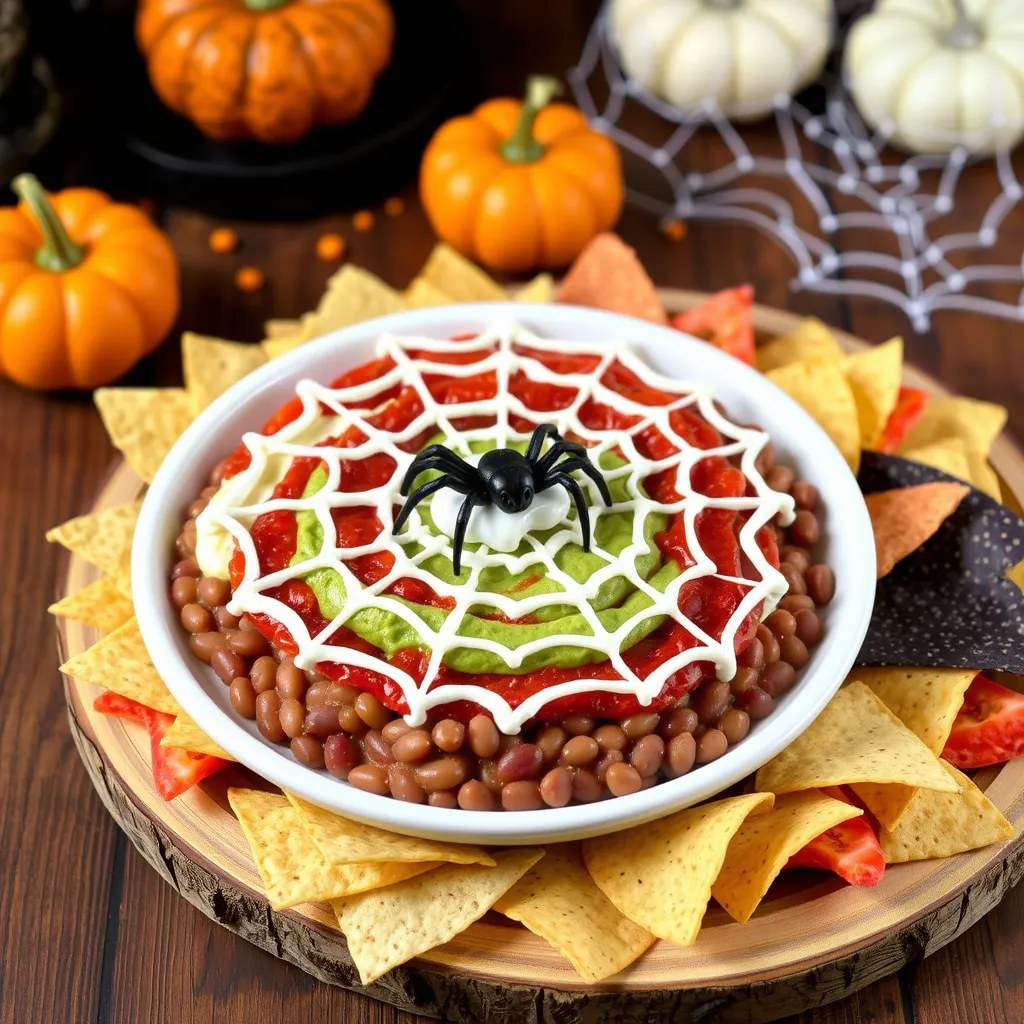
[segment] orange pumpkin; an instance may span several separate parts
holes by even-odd
[[[482,103],[472,114],[454,119],[441,126],[429,144],[422,163],[420,179],[421,198],[435,233],[465,255],[489,267],[508,272],[568,265],[591,238],[615,224],[622,208],[624,192],[619,151],[611,139],[590,129],[582,112],[566,104],[548,104],[559,87],[552,78],[530,78],[525,102],[501,98]]]
[[[167,237],[136,207],[112,202],[105,194],[89,188],[72,188],[48,197],[34,176],[20,175],[12,185],[21,198],[18,208],[0,208],[0,373],[26,387],[43,390],[70,388],[89,389],[116,380],[157,346],[171,328],[179,308],[178,264]]]
[[[386,0],[141,0],[136,21],[136,40],[148,63],[149,77],[157,94],[168,107],[192,121],[212,139],[254,138],[267,143],[286,143],[300,138],[316,124],[341,124],[358,117],[369,101],[376,78],[389,62],[393,39],[393,17]]]

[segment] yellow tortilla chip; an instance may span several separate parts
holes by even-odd
[[[131,581],[130,572],[126,570],[121,572],[116,573],[111,576],[114,585],[121,595],[125,597],[130,601],[132,600]]]
[[[963,438],[968,449],[987,457],[995,440],[1001,432],[1007,419],[1007,409],[995,404],[963,397],[932,397],[928,403],[922,416],[912,428],[899,449],[899,454],[951,438]]]
[[[977,672],[971,669],[898,667],[878,667],[874,668],[857,668],[855,678],[864,684],[937,756],[941,754],[966,691]]]
[[[275,338],[269,338],[260,343],[260,347],[268,361],[272,360],[284,355],[306,343],[309,339],[304,338],[301,333]]]
[[[437,865],[428,863],[408,864],[329,865],[300,826],[297,813],[283,795],[229,787],[228,799],[245,835],[272,908],[282,910],[303,903],[328,900],[383,887],[429,871]]]
[[[400,311],[406,307],[400,294],[368,271],[347,263],[328,280],[326,290],[316,311],[303,317],[301,333],[302,340],[309,340],[339,329],[380,316]]]
[[[184,388],[103,388],[95,390],[94,399],[112,444],[121,451],[129,465],[147,483],[152,481],[160,465],[177,439],[194,418],[192,398]]]
[[[799,403],[821,426],[832,439],[854,472],[858,470],[860,458],[860,430],[856,405],[851,387],[839,363],[815,358],[794,363],[769,371],[767,377]]]
[[[47,608],[50,614],[75,620],[107,633],[126,623],[134,614],[132,602],[121,593],[114,578],[106,575],[75,594],[66,596]]]
[[[789,861],[790,857],[819,835],[838,824],[863,813],[859,808],[816,791],[785,794],[777,799],[771,811],[746,818],[731,840],[721,870],[712,887],[712,895],[733,918],[741,923],[748,921],[775,879]]]
[[[968,451],[968,459],[970,467],[969,481],[976,487],[997,501],[1002,502],[1002,491],[1000,481],[997,473],[989,463],[985,454],[973,451]]]
[[[161,746],[187,750],[192,752],[211,755],[230,761],[237,760],[212,741],[186,713],[180,712],[161,738]]]
[[[956,437],[946,439],[901,452],[902,457],[940,470],[966,482],[971,480],[971,466],[966,443],[963,438]]]
[[[421,276],[413,280],[404,293],[404,300],[408,308],[414,309],[434,307],[458,303],[455,299]]]
[[[546,941],[565,956],[584,980],[595,982],[616,974],[637,959],[655,940],[654,936],[622,914],[596,885],[585,868],[578,843],[548,845],[544,858],[534,866],[495,903],[494,909],[520,923]]]
[[[769,810],[773,801],[771,794],[757,793],[706,803],[622,832],[583,841],[583,855],[588,871],[606,896],[624,915],[658,937],[685,946],[694,944],[715,882],[723,863],[731,840],[749,814]]]
[[[132,541],[142,502],[138,500],[74,518],[47,531],[46,540],[60,545],[99,568],[103,572],[110,575],[127,572],[130,562]]]
[[[908,811],[894,830],[883,830],[879,839],[887,864],[947,857],[1014,838],[1016,830],[998,809],[970,779],[943,760],[942,766],[959,788],[958,792],[938,792],[922,789],[917,792]]]
[[[854,680],[838,691],[816,720],[786,748],[757,772],[756,789],[779,794],[854,783],[894,783],[950,791],[954,786],[928,747],[901,722],[867,686]]]
[[[435,245],[419,276],[457,302],[502,301],[507,299],[506,291],[481,269],[446,243],[440,242]]]
[[[331,864],[364,863],[387,861],[405,862],[438,861],[448,863],[494,865],[494,861],[486,851],[472,846],[440,842],[401,835],[349,820],[304,801],[293,794],[286,794],[297,811],[302,825],[326,858]]]
[[[501,896],[545,854],[542,849],[519,848],[495,852],[494,867],[475,865],[444,865],[419,877],[408,879],[381,889],[332,901],[339,927],[346,937],[350,953],[364,985],[370,984],[395,967],[420,954],[447,942],[485,914]]]
[[[186,388],[193,400],[195,413],[199,412],[235,383],[265,363],[268,357],[259,345],[227,341],[215,338],[202,336],[191,332],[184,332],[182,336],[183,369]]]
[[[806,318],[796,330],[758,347],[756,351],[756,367],[763,373],[809,359],[837,363],[843,358],[844,353],[827,326],[817,318]]]
[[[900,784],[881,784],[862,783],[850,785],[850,789],[884,828],[895,828],[909,809],[918,788]]]
[[[105,688],[156,710],[176,715],[181,714],[182,709],[167,689],[151,660],[143,642],[136,619],[133,617],[94,645],[73,657],[60,668],[62,672],[79,680]]]
[[[842,363],[843,370],[850,384],[858,413],[861,448],[873,449],[879,440],[886,423],[896,404],[901,382],[903,358],[903,340],[897,337],[866,351],[845,357]]]
[[[553,302],[555,295],[555,284],[552,275],[545,273],[538,275],[515,292],[514,299],[519,302],[544,303]]]
[[[264,326],[265,337],[269,339],[276,339],[290,336],[299,333],[301,329],[301,321],[290,319],[272,319],[265,321]]]

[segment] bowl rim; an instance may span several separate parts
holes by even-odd
[[[309,802],[361,822],[397,832],[450,841],[506,845],[585,838],[641,824],[713,797],[756,771],[807,728],[839,688],[853,664],[870,622],[875,590],[874,540],[870,520],[854,475],[827,434],[802,407],[760,373],[710,345],[668,327],[601,310],[575,306],[507,301],[463,304],[399,312],[340,329],[267,363],[232,386],[198,415],[173,446],[159,468],[143,500],[132,549],[131,584],[139,627],[149,654],[173,696],[204,733],[257,775]],[[736,378],[756,405],[765,407],[768,434],[776,441],[779,421],[789,421],[800,440],[786,454],[815,462],[829,477],[827,536],[843,550],[841,600],[832,607],[826,637],[796,684],[771,714],[722,757],[682,776],[630,795],[579,805],[514,813],[470,811],[412,804],[364,792],[325,773],[301,766],[287,750],[260,737],[251,724],[218,706],[200,679],[216,680],[211,671],[182,650],[184,636],[166,596],[168,571],[174,559],[166,541],[169,517],[176,536],[182,510],[195,494],[179,494],[180,482],[203,457],[218,426],[242,410],[259,408],[259,424],[270,414],[258,399],[273,387],[292,386],[302,376],[312,375],[322,359],[371,342],[384,332],[445,336],[504,320],[515,320],[552,337],[563,327],[593,335],[595,346],[627,339],[644,347],[669,342],[692,367],[691,377]],[[838,570],[833,551],[828,562]]]

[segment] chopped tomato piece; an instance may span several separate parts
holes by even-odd
[[[920,420],[930,399],[928,392],[915,388],[901,387],[898,395],[897,402],[886,423],[876,447],[877,451],[890,454],[895,453],[905,440],[913,426]]]
[[[713,295],[703,303],[672,318],[671,325],[677,329],[703,339],[750,365],[755,364],[755,340],[752,319],[753,287],[748,284],[721,291]]]
[[[941,756],[961,770],[1002,763],[1024,754],[1024,695],[995,683],[980,673],[974,679],[966,692],[963,704],[956,718]]]
[[[111,691],[107,690],[98,696],[94,702],[94,709],[101,713],[129,717],[145,724],[147,712],[151,709],[136,701]]]

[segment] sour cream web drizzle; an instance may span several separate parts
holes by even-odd
[[[764,431],[738,426],[719,414],[708,384],[672,380],[651,369],[629,349],[540,337],[512,323],[498,325],[469,341],[385,335],[378,340],[377,355],[390,356],[396,366],[374,381],[335,390],[305,378],[295,387],[302,404],[302,415],[274,435],[247,433],[242,441],[251,454],[250,467],[224,483],[197,521],[200,552],[230,533],[245,558],[245,574],[228,607],[231,614],[263,613],[283,623],[297,643],[296,665],[305,670],[327,661],[367,669],[390,677],[399,685],[408,704],[407,723],[421,726],[430,708],[459,699],[486,707],[503,733],[515,733],[547,703],[563,696],[598,691],[634,694],[642,705],[649,704],[672,674],[694,661],[713,661],[719,678],[728,679],[736,672],[735,635],[743,620],[762,601],[765,615],[788,589],[784,577],[768,563],[755,540],[756,532],[780,513],[785,523],[793,518],[793,498],[769,488],[754,463],[769,439]],[[632,511],[632,540],[617,556],[591,545],[606,565],[581,584],[559,568],[554,558],[562,545],[583,542],[578,523],[572,520],[545,542],[528,534],[530,552],[516,557],[482,547],[462,554],[468,575],[452,586],[421,567],[434,554],[452,555],[449,537],[435,535],[415,510],[401,535],[392,537],[393,507],[404,502],[398,487],[413,456],[397,446],[431,429],[443,434],[447,446],[467,456],[473,441],[489,441],[501,447],[530,437],[510,426],[514,414],[536,423],[552,421],[563,435],[571,433],[593,444],[588,454],[596,465],[605,451],[621,450],[627,464],[603,471],[607,480],[623,478],[628,499],[606,508],[589,479],[576,477],[588,492],[592,537],[601,514]],[[446,653],[457,647],[487,650],[516,668],[532,653],[558,645],[590,648],[608,655],[621,680],[586,678],[556,684],[512,708],[501,696],[469,682],[433,686]],[[380,658],[326,642],[357,610],[383,606],[415,628],[431,652],[423,683]],[[276,510],[313,511],[324,533],[317,556],[260,578],[257,554],[247,527],[259,516]],[[583,616],[591,635],[555,632],[512,649],[490,638],[459,636],[458,630],[470,608],[488,605],[514,619],[553,604],[571,606]],[[681,514],[693,564],[659,592],[636,571],[635,558],[649,550],[643,525],[651,513]],[[345,583],[343,608],[323,630],[312,636],[296,612],[265,592],[321,567],[335,570]],[[671,617],[696,638],[699,644],[668,659],[642,680],[631,671],[619,648],[632,629],[651,616]],[[708,507],[750,512],[738,539],[758,579],[720,575],[697,539],[696,516]],[[690,580],[711,576],[749,587],[717,641],[701,629],[678,608],[679,588]],[[279,477],[267,480],[268,460],[303,456],[321,458],[328,474],[325,486],[308,498],[274,499],[267,497]],[[689,473],[695,463],[712,455],[736,457],[755,494],[736,498],[710,498],[692,490]],[[383,432],[366,421],[377,409],[349,409],[346,404],[366,401],[396,385],[412,386],[420,396],[424,411],[401,431]],[[490,566],[502,566],[515,575],[537,565],[565,591],[522,599],[476,590],[481,571]],[[652,602],[612,631],[606,629],[590,604],[604,582],[621,575]],[[437,631],[386,590],[400,578],[419,579],[456,604]],[[423,375],[474,376],[493,370],[498,383],[496,397],[445,405],[435,402]],[[384,529],[370,544],[338,548],[332,508],[372,505]],[[342,464],[386,452],[398,466],[387,484],[371,491],[339,492]],[[556,410],[530,409],[508,390],[508,379],[519,370],[533,380],[577,390],[569,406]],[[661,407],[642,405],[604,385],[601,378],[615,359],[652,387],[679,397]],[[714,449],[697,449],[671,429],[670,412],[692,406],[727,442]],[[560,374],[515,349],[516,344],[545,352],[590,355],[600,360],[592,373]],[[593,430],[581,424],[578,413],[588,398],[639,420],[625,429]],[[344,560],[389,550],[396,560],[387,576],[367,587],[354,576]],[[679,501],[664,504],[643,495],[638,487],[646,476],[673,469]],[[679,451],[661,460],[648,459],[635,448],[634,437],[653,425]],[[367,437],[359,446],[343,449],[314,443],[341,433],[354,426]],[[463,365],[431,361],[431,353],[489,352],[479,361]],[[494,415],[495,424],[472,430],[455,430],[452,419]],[[404,548],[415,543],[423,548],[410,556]]]

